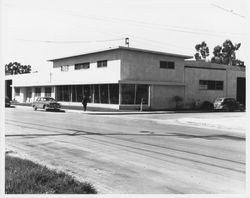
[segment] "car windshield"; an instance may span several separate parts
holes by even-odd
[[[44,98],[45,101],[55,101],[55,99],[53,98]]]
[[[223,98],[218,98],[214,101],[216,102],[220,102],[223,101]]]

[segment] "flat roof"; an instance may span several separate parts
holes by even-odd
[[[184,64],[185,67],[190,68],[190,67],[193,68],[202,68],[211,69],[228,70],[241,71],[245,71],[245,67],[238,66],[234,66],[222,64],[212,63],[213,62],[208,62],[201,60],[186,60]]]
[[[57,58],[48,60],[49,61],[54,61],[64,59],[76,57],[87,55],[99,53],[110,51],[119,50],[123,50],[134,51],[138,52],[147,53],[163,55],[169,56],[182,58],[185,59],[189,59],[194,57],[192,56],[177,54],[170,53],[157,51],[143,49],[127,47],[122,46],[118,46],[118,47],[111,48],[95,51],[91,52],[87,52],[83,54],[76,55],[64,57]]]

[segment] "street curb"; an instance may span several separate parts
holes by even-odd
[[[108,112],[100,111],[87,111],[85,112],[81,109],[77,110],[73,109],[67,109],[61,108],[62,111],[70,113],[77,113],[93,115],[125,115],[142,114],[173,114],[177,112],[173,111],[117,111],[111,112],[113,111]],[[33,108],[29,105],[20,105],[14,104],[16,105],[12,105],[12,108],[29,108]]]

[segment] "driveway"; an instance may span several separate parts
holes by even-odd
[[[81,113],[33,111],[29,108],[7,108],[5,121],[6,127],[5,136],[6,148],[14,154],[71,174],[80,180],[92,182],[100,193],[107,193],[111,194],[118,193],[126,194],[131,193],[144,194],[142,193],[165,194],[173,193],[178,194],[195,193],[199,194],[224,193],[245,193],[245,138],[243,134],[214,129],[208,129],[156,122],[156,120],[163,120],[172,115],[150,115],[125,115],[97,115]]]

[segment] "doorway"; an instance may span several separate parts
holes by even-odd
[[[247,105],[245,104],[246,100],[246,79],[244,78],[237,78],[237,86],[236,97],[237,101],[238,101],[242,104]]]

